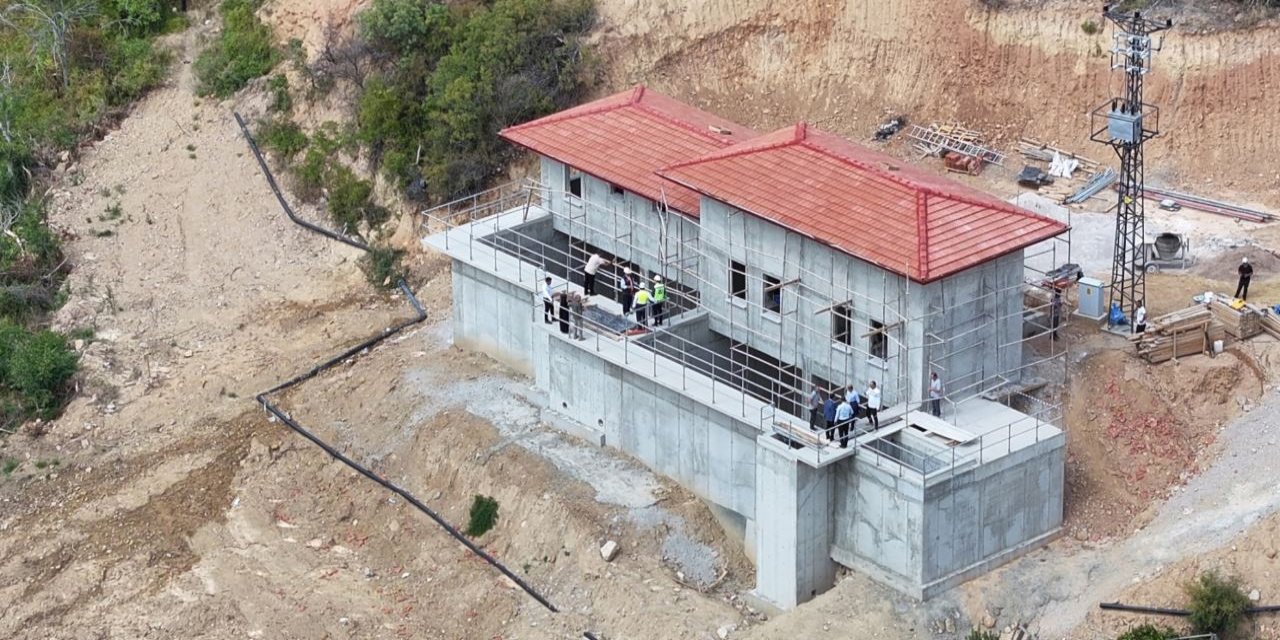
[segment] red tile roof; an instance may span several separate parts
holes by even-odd
[[[1067,226],[1006,203],[995,197],[800,123],[783,130],[659,170],[659,174],[674,182],[808,236],[848,254],[923,283],[936,280],[1063,233]]]
[[[685,104],[641,86],[533,121],[505,129],[499,134],[505,139],[655,201],[662,201],[664,192],[668,206],[695,217],[698,213],[699,196],[694,192],[661,179],[655,171],[673,163],[697,157],[759,135],[755,131]]]

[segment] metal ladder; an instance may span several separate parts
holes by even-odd
[[[920,148],[929,153],[937,153],[944,149],[964,154],[972,157],[976,157],[988,163],[1003,166],[1006,156],[989,148],[954,138],[931,128],[927,128],[912,124],[912,130],[907,134],[910,138],[917,141]]]

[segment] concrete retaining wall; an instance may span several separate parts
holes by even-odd
[[[945,471],[926,481],[917,473],[898,474],[896,465],[875,466],[876,455],[869,453],[838,462],[834,474],[834,530],[831,556],[839,563],[868,574],[912,596],[924,599],[1010,560],[1056,534],[1061,528],[1064,479],[1065,435],[1059,435],[950,477]]]

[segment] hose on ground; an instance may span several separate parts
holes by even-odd
[[[269,396],[298,385],[372,347],[403,330],[427,319],[427,312],[402,278],[397,285],[416,312],[415,318],[385,330],[378,335],[362,342],[255,397],[263,408],[296,433],[320,448],[335,459],[400,497],[430,518],[448,534],[511,580],[531,597],[551,612],[559,611],[550,601],[508,568],[465,536],[435,511],[407,491],[385,479],[342,453],[309,431],[272,403]],[[285,198],[242,116],[237,112],[234,116],[268,183],[285,213],[293,222],[308,230],[364,251],[369,251],[370,247],[364,243],[303,220],[296,215]],[[583,636],[592,640],[598,640],[592,633],[586,631]]]

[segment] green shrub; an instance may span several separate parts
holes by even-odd
[[[1081,30],[1088,35],[1094,35],[1100,32],[1101,30],[1099,23],[1093,20],[1086,20],[1081,23]]]
[[[312,145],[307,149],[302,161],[294,170],[295,186],[295,191],[300,198],[308,202],[314,202],[320,197],[325,181],[329,164],[327,155],[318,146]]]
[[[360,222],[368,221],[371,206],[372,184],[368,181],[357,178],[351,170],[344,166],[335,164],[329,168],[326,184],[328,189],[328,212],[335,222],[349,231],[357,228]]]
[[[147,39],[127,39],[114,43],[113,48],[112,60],[108,67],[109,81],[107,85],[106,103],[113,106],[121,106],[133,101],[152,88],[158,86],[163,79],[166,68],[170,60],[169,54],[156,50],[151,41]]]
[[[307,148],[309,141],[307,136],[297,124],[283,116],[262,121],[259,125],[258,132],[258,137],[263,148],[275,154],[284,161],[288,161]]]
[[[1242,590],[1237,579],[1221,577],[1213,572],[1206,572],[1184,586],[1190,600],[1188,607],[1191,613],[1189,618],[1195,633],[1204,633],[1229,634],[1243,618],[1244,612],[1250,605],[1248,597]]]
[[[46,418],[54,417],[61,405],[67,382],[76,372],[78,356],[67,344],[65,337],[51,331],[44,330],[33,334],[16,345],[6,365],[5,378],[9,386],[22,394],[36,414]]]
[[[361,33],[369,42],[377,59],[391,61],[382,72],[367,79],[359,107],[359,138],[386,175],[402,187],[424,179],[429,195],[442,199],[479,188],[498,173],[514,152],[496,136],[501,128],[575,104],[590,82],[591,66],[582,40],[595,19],[590,0],[503,0],[446,7],[445,3],[408,0],[377,0],[361,18]]]
[[[272,100],[268,110],[278,113],[288,113],[292,108],[293,103],[289,89],[288,78],[283,74],[275,74],[268,81],[268,88],[270,92]]]
[[[137,33],[150,33],[162,27],[166,19],[166,8],[160,0],[111,0],[120,22],[127,27],[130,32]]]
[[[1165,627],[1160,627],[1150,624],[1145,624],[1129,630],[1118,637],[1117,640],[1171,640],[1178,637],[1178,632]]]
[[[999,636],[995,633],[990,631],[981,630],[974,628],[970,632],[966,637],[966,640],[999,640]]]
[[[474,497],[469,516],[469,522],[464,534],[472,537],[478,537],[491,530],[497,524],[499,504],[494,498],[476,494]]]
[[[223,17],[223,27],[218,39],[198,56],[194,67],[199,83],[199,95],[214,95],[218,97],[228,97],[245,86],[248,82],[269,72],[278,60],[278,52],[274,49],[271,29],[259,20],[254,13],[260,0],[224,0],[220,10]]]
[[[401,263],[403,252],[386,247],[374,247],[361,258],[361,265],[369,282],[378,287],[390,289],[395,287],[404,275]]]

